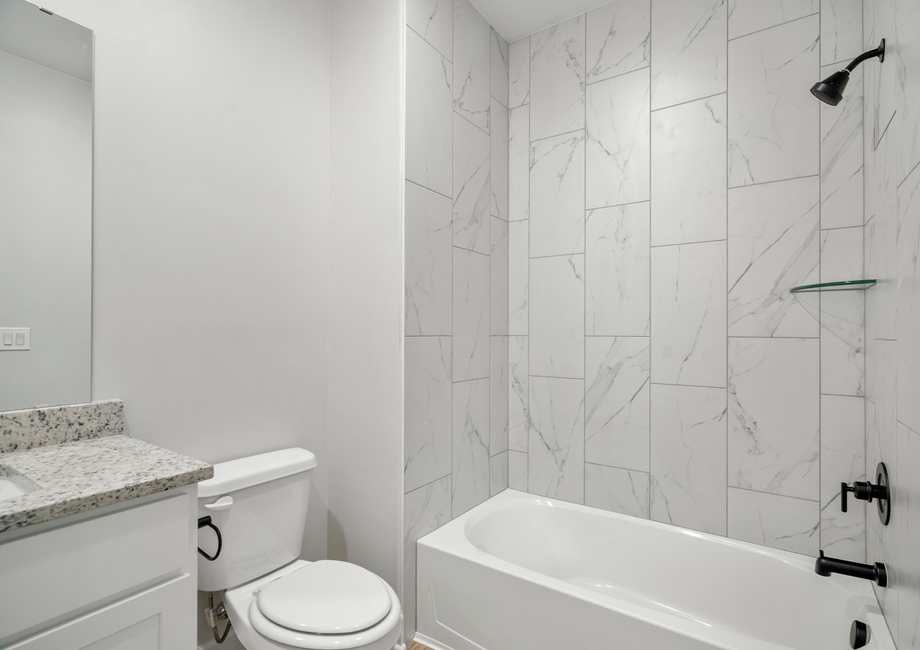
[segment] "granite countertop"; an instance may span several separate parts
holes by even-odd
[[[21,496],[0,500],[0,533],[196,483],[213,477],[213,467],[205,463],[121,434],[0,454],[0,474],[30,492]]]

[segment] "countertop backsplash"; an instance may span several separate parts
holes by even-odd
[[[17,411],[0,412],[0,454],[15,452],[41,447],[123,434],[124,427],[123,404],[119,399],[92,403],[29,409]]]

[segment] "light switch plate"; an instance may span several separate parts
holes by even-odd
[[[30,328],[0,328],[0,351],[30,350]]]

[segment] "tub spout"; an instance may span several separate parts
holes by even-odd
[[[819,576],[827,577],[834,573],[870,580],[877,583],[879,587],[887,587],[887,572],[884,564],[877,562],[873,565],[857,563],[840,559],[825,557],[824,552],[821,551],[815,563],[815,571]]]

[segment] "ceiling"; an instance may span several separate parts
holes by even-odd
[[[611,0],[471,0],[471,2],[492,25],[507,41],[511,42],[599,6],[606,4]]]

